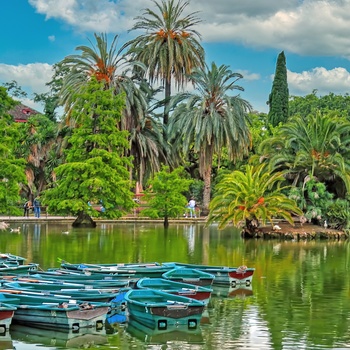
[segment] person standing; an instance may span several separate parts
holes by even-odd
[[[29,212],[31,207],[31,203],[30,201],[26,201],[24,205],[23,204],[24,213],[24,217],[29,217]]]
[[[188,203],[189,213],[190,211],[190,216],[192,219],[192,217],[196,218],[195,209],[196,203],[193,197],[192,197]]]
[[[34,210],[34,215],[35,217],[40,218],[41,208],[40,209],[41,204],[40,202],[40,198],[38,195],[34,200],[33,204]]]

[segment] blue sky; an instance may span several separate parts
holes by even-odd
[[[223,0],[190,0],[185,13],[197,11],[202,21],[196,28],[202,37],[202,43],[206,52],[206,60],[209,65],[213,60],[218,65],[227,64],[232,71],[242,73],[244,78],[237,82],[246,90],[239,94],[251,103],[256,111],[269,112],[266,104],[271,88],[278,54],[283,50],[286,56],[290,94],[304,96],[316,89],[319,95],[325,95],[329,93],[344,94],[350,92],[350,0]],[[31,100],[33,92],[39,93],[47,91],[46,83],[51,80],[53,64],[58,62],[68,55],[76,53],[75,48],[80,45],[90,45],[88,39],[94,41],[92,33],[108,33],[111,39],[115,34],[119,35],[119,47],[138,33],[134,32],[127,33],[134,23],[134,17],[142,14],[144,8],[155,8],[152,0],[3,0],[1,4],[0,25],[0,84],[14,80],[30,95],[23,102],[30,106],[42,110]]]

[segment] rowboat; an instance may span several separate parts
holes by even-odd
[[[15,274],[19,274],[26,273],[30,271],[37,271],[38,269],[39,264],[34,263],[24,264],[19,264],[11,262],[4,262],[0,263],[0,274],[10,274],[8,273]]]
[[[115,298],[118,294],[124,291],[123,289],[116,290],[110,291],[102,291],[98,289],[79,289],[75,288],[61,289],[49,289],[53,285],[48,285],[44,286],[36,283],[22,282],[8,282],[3,284],[4,289],[0,289],[0,293],[7,293],[25,295],[39,297],[56,299],[75,300],[85,301],[100,302],[109,302]]]
[[[243,284],[247,286],[251,285],[254,272],[256,268],[249,268],[246,266],[234,267],[216,266],[195,264],[191,264],[176,262],[170,262],[162,264],[166,266],[179,267],[185,267],[190,268],[197,269],[201,271],[209,273],[215,276],[214,284],[228,284],[234,287],[235,285],[239,284]]]
[[[175,295],[152,289],[133,289],[126,293],[125,298],[129,315],[129,319],[133,319],[147,327],[154,329],[162,330],[166,329],[170,326],[178,325],[184,326],[188,329],[196,329],[200,323],[201,317],[206,304],[197,300]]]
[[[214,281],[215,276],[209,273],[196,269],[184,267],[177,267],[168,271],[161,276],[165,279],[168,279],[173,281],[185,283],[195,285],[211,287]]]
[[[143,278],[138,280],[136,284],[136,288],[145,289],[145,288],[159,290],[171,294],[183,296],[201,301],[207,304],[211,296],[212,289],[201,286],[186,283],[176,282],[168,279],[160,278]]]
[[[65,262],[61,262],[61,268],[64,269],[78,271],[86,271],[91,273],[108,274],[122,276],[127,276],[136,278],[149,277],[161,277],[163,273],[173,268],[172,267],[160,265],[156,263],[132,264],[89,264],[85,263],[73,264]]]
[[[84,349],[106,344],[108,343],[108,339],[104,329],[98,330],[91,328],[85,328],[77,331],[69,329],[68,330],[36,328],[24,325],[16,324],[11,325],[11,331],[12,339],[16,341],[22,341],[28,344],[33,344],[33,347],[37,348],[41,348],[41,346],[46,346],[50,348],[55,347],[55,348]]]
[[[189,344],[203,344],[203,336],[200,327],[194,329],[190,329],[186,326],[177,325],[169,326],[165,329],[151,329],[138,322],[135,320],[130,320],[127,324],[126,330],[129,334],[147,344],[168,344],[178,342]]]
[[[74,283],[78,284],[89,285],[104,288],[113,288],[132,287],[136,284],[137,280],[136,278],[120,277],[101,274],[87,274],[80,272],[77,273],[66,270],[65,272],[61,273],[61,271],[42,271],[34,273],[29,273],[31,276],[21,275],[18,277],[27,277],[37,279],[41,279],[59,282]]]
[[[85,302],[69,300],[63,300],[58,298],[30,295],[23,293],[19,293],[5,292],[1,291],[0,296],[0,301],[7,303],[16,307],[13,317],[13,322],[28,325],[34,327],[54,329],[69,329],[78,330],[82,328],[94,327],[97,329],[102,329],[111,303],[101,303]]]
[[[26,258],[20,256],[14,255],[10,253],[0,253],[0,263],[14,263],[18,265],[23,265],[26,259]]]
[[[6,333],[9,329],[12,322],[12,319],[14,315],[14,310],[15,312],[16,308],[14,305],[2,302],[0,302],[0,332],[1,334]]]

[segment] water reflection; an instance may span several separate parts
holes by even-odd
[[[252,286],[241,288],[217,288],[202,319],[198,341],[191,343],[189,339],[177,337],[175,333],[161,336],[166,349],[197,349],[201,350],[240,349],[284,350],[289,349],[345,349],[350,347],[350,275],[349,271],[350,249],[348,242],[317,242],[242,241],[238,232],[231,228],[220,231],[214,226],[175,224],[165,231],[162,224],[104,223],[93,229],[74,229],[67,225],[19,222],[11,226],[22,226],[20,235],[2,231],[0,237],[0,251],[28,257],[27,262],[39,263],[41,268],[59,267],[58,258],[74,263],[87,262],[91,263],[173,261],[230,266],[245,265],[256,268]],[[119,349],[152,348],[152,344],[146,342],[144,335],[156,342],[159,335],[143,333],[142,338],[129,331],[127,325],[119,324],[105,334],[109,343],[98,345],[99,349]],[[26,340],[12,335],[17,350],[28,349]],[[56,348],[43,341],[37,340],[45,350]],[[61,234],[68,229],[70,234]]]

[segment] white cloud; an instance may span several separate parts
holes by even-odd
[[[261,48],[273,48],[303,55],[310,55],[339,56],[350,57],[350,0],[266,0],[262,1],[222,0],[192,0],[185,13],[198,11],[197,15],[204,21],[195,28],[201,33],[204,40],[208,42],[227,42],[238,43]],[[158,12],[151,0],[51,0],[28,0],[38,13],[45,15],[47,20],[53,18],[62,21],[80,32],[88,31],[92,32],[123,33],[132,27],[134,21],[134,17],[142,15],[144,8],[151,8]]]
[[[341,67],[328,70],[322,67],[317,67],[309,71],[304,71],[299,73],[288,71],[287,75],[288,77],[288,84],[290,92],[290,95],[303,95],[310,94],[313,90],[317,90],[318,95],[326,95],[331,92],[337,94],[344,94],[350,91],[350,72]]]
[[[54,42],[56,38],[55,37],[54,35],[49,35],[51,36],[48,36],[49,41]]]
[[[22,99],[21,102],[29,106],[38,110],[38,111],[42,111],[42,105],[35,103],[30,99],[33,98],[33,93],[44,93],[49,91],[48,87],[45,84],[51,80],[53,73],[52,66],[46,63],[32,63],[32,64],[13,66],[15,65],[0,64],[0,82],[3,83],[14,81],[16,81],[18,84],[28,95],[27,99]]]

